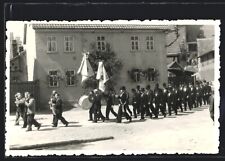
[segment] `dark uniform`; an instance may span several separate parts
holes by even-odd
[[[88,98],[89,100],[92,104],[89,110],[89,121],[93,121],[94,107],[94,93],[92,90],[89,94]]]
[[[164,82],[163,87],[162,92],[163,90],[162,100],[164,111],[166,112],[167,96],[168,94],[168,88],[167,88],[165,83]]]
[[[202,86],[203,100],[204,105],[208,104],[207,103],[207,87],[204,81],[204,84]]]
[[[163,103],[162,99],[163,101],[162,97],[163,99],[163,95],[162,88],[161,90],[158,86],[158,84],[156,84],[156,88],[154,90],[154,95],[155,109],[155,115],[156,113],[155,117],[158,118],[159,110],[159,108],[164,117],[166,117],[166,115],[165,111],[163,107]]]
[[[177,108],[175,106],[175,89],[174,88],[170,88],[167,93],[167,98],[168,108],[168,112],[171,117],[171,111],[173,110],[177,116]]]
[[[127,99],[127,93],[125,92],[125,88],[122,88],[121,91],[121,93],[118,97],[119,101],[119,105],[117,117],[117,123],[121,123],[122,119],[122,118],[123,113],[127,120],[133,121],[132,120],[132,119],[126,111],[125,108],[126,104],[128,104]]]
[[[109,91],[109,92],[106,99],[107,104],[106,109],[106,120],[109,120],[109,115],[110,111],[115,117],[117,117],[117,113],[113,110],[113,107],[112,107],[115,95],[114,95],[113,91]]]
[[[132,116],[132,112],[129,107],[129,92],[125,90],[126,94],[126,96],[127,102],[126,100],[127,103],[125,105],[125,110],[128,111],[131,116]]]
[[[201,94],[201,90],[199,85],[197,85],[196,88],[196,106],[198,107],[202,106]]]
[[[193,86],[191,85],[189,86],[188,99],[188,105],[190,110],[192,110],[192,109],[194,106],[194,100],[196,93],[195,95],[195,90]]]
[[[139,96],[135,89],[132,89],[132,104],[133,108],[134,118],[137,118],[137,116],[138,102]]]
[[[150,118],[152,118],[152,114],[156,115],[155,112],[153,104],[153,99],[154,95],[152,90],[149,88],[151,87],[147,88],[149,87],[145,88],[148,90],[146,92],[147,98],[146,113],[146,114],[150,116]],[[151,109],[151,113],[150,111]]]
[[[147,100],[147,96],[144,90],[144,88],[142,88],[140,98],[140,105],[141,119],[144,119],[144,117],[146,110]]]
[[[184,110],[187,111],[187,107],[189,95],[189,91],[187,90],[189,90],[187,86],[185,85],[184,85],[182,93],[183,101],[184,106]]]
[[[137,114],[141,113],[140,112],[140,94],[141,96],[140,86],[137,86],[136,93],[137,91]]]
[[[99,90],[95,91],[94,96],[94,122],[96,123],[99,116],[101,118],[103,122],[105,121],[105,117],[103,115],[101,111],[101,97],[102,97],[99,91],[97,91]]]
[[[209,106],[210,102],[209,100],[212,93],[212,91],[211,87],[207,81],[206,88],[206,102]]]
[[[183,100],[182,93],[183,89],[182,85],[180,85],[177,91],[177,94],[176,99],[177,97],[176,106],[178,108],[180,108],[181,112],[183,112],[182,103],[182,98]]]
[[[56,115],[54,115],[53,122],[53,126],[56,127],[57,127],[58,123],[58,120],[62,120],[60,121],[66,126],[68,126],[68,123],[62,115],[63,111],[62,106],[62,99],[58,97],[56,99],[56,106],[55,107],[56,111]]]

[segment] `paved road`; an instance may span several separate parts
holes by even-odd
[[[115,153],[121,154],[121,152],[128,153],[177,153],[175,152],[182,153],[216,153],[218,148],[217,147],[215,128],[212,121],[209,116],[208,106],[204,106],[190,111],[177,114],[179,116],[172,116],[165,118],[161,116],[157,119],[147,119],[143,122],[138,119],[134,119],[131,123],[125,120],[120,124],[115,123],[112,115],[110,115],[112,120],[106,122],[92,123],[87,121],[88,111],[74,109],[70,111],[64,112],[64,115],[70,123],[69,127],[65,127],[60,123],[58,128],[53,128],[50,126],[52,118],[52,115],[37,115],[36,117],[38,121],[42,123],[42,127],[40,131],[37,131],[27,132],[19,127],[13,127],[14,116],[10,116],[10,129],[9,133],[11,146],[34,144],[38,142],[44,142],[74,139],[79,139],[109,136],[113,136],[114,140],[101,141],[75,145],[61,146],[52,148],[45,148],[48,150],[82,150],[87,153],[92,152],[101,154],[101,152],[110,154]],[[14,137],[16,133],[18,137]]]

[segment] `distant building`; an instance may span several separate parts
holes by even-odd
[[[198,64],[198,69],[199,69],[197,74],[196,75],[197,78],[203,80],[210,81],[214,81],[214,46],[214,38],[207,38],[203,39],[197,39],[198,49],[198,59],[199,57]]]
[[[214,35],[214,26],[212,25],[179,25],[177,26],[178,30],[177,31],[171,32],[167,35],[167,44],[169,44],[175,40],[177,40],[173,43],[167,49],[167,64],[173,64],[175,60],[184,70],[188,70],[186,72],[190,77],[196,70],[197,72],[198,64],[199,49],[197,40],[205,39],[206,37],[211,39]],[[171,80],[175,80],[174,73],[173,74],[169,73],[169,79]],[[172,71],[174,70],[170,70],[168,67],[168,70]],[[186,76],[185,79],[187,79]]]
[[[10,82],[24,82],[28,80],[27,70],[27,66],[26,63],[27,65],[26,55],[26,51],[21,51],[17,56],[13,57],[10,61]]]
[[[27,65],[26,52],[23,47],[21,42],[20,37],[16,37],[14,40],[13,33],[10,33],[10,82],[21,82],[26,81],[28,80],[27,69]]]
[[[80,84],[81,77],[76,75],[76,73],[80,65],[82,57],[82,53],[84,50],[89,51],[93,50],[92,44],[95,44],[97,50],[106,50],[106,44],[109,44],[119,59],[121,59],[123,66],[118,77],[117,84],[115,88],[118,92],[120,86],[125,85],[129,91],[137,85],[139,84],[143,86],[150,84],[153,88],[156,83],[162,84],[168,81],[167,73],[166,50],[166,35],[170,28],[169,26],[139,25],[117,24],[32,24],[28,26],[26,44],[27,44],[28,60],[28,78],[30,81],[39,80],[40,84],[40,99],[42,108],[46,107],[50,94],[53,90],[57,90],[62,95],[64,102],[68,105],[73,104],[75,99],[78,99],[84,92]],[[158,75],[157,77],[149,76],[143,76],[141,71],[147,71],[148,69],[152,69],[152,71],[157,71]],[[128,72],[132,70],[133,68],[137,74],[135,81],[130,78]]]

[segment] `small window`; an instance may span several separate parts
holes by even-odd
[[[50,53],[52,52],[56,52],[57,51],[57,47],[56,38],[55,36],[48,36],[47,41],[47,52],[51,52]]]
[[[74,50],[74,37],[72,36],[65,36],[64,39],[64,51],[67,52],[73,52]]]
[[[58,87],[59,84],[58,79],[58,71],[56,70],[51,70],[53,71],[49,71],[49,87]]]
[[[131,36],[131,49],[132,51],[136,51],[139,50],[139,40],[138,36]]]
[[[193,43],[195,44],[188,44],[188,48],[190,52],[196,52],[197,50],[197,43]]]
[[[100,51],[105,51],[106,50],[106,46],[105,37],[103,36],[97,36],[97,50]]]
[[[69,71],[66,71],[66,82],[67,86],[74,86],[75,84],[75,71],[73,70]]]
[[[154,41],[153,36],[147,36],[146,39],[146,49],[149,50],[154,50]]]

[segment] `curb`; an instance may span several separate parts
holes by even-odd
[[[10,150],[26,150],[35,149],[55,146],[59,146],[73,144],[78,144],[90,142],[100,141],[105,140],[114,139],[114,137],[112,136],[108,136],[110,137],[103,137],[90,139],[78,140],[72,140],[66,141],[54,142],[39,144],[30,145],[24,146],[10,147]]]

